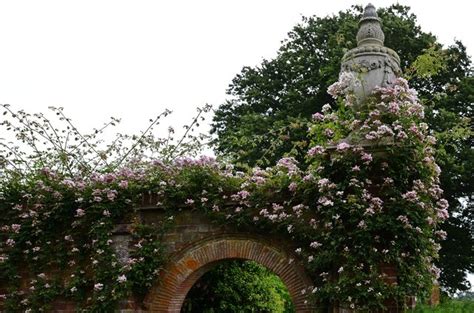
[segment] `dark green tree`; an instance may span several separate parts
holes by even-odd
[[[438,140],[436,158],[442,170],[440,178],[444,196],[450,203],[450,217],[443,225],[444,230],[448,233],[448,237],[442,244],[440,255],[439,266],[442,270],[441,283],[448,291],[467,290],[469,286],[465,279],[465,271],[474,272],[474,230],[473,226],[474,216],[473,176],[474,160],[472,121],[474,98],[474,79],[470,61],[462,44],[458,41],[456,45],[445,50],[446,67],[442,74],[433,77],[441,82],[444,80],[444,89],[440,89],[435,83],[427,86],[432,89],[434,97],[430,99],[428,89],[425,94],[427,107],[427,119],[428,123],[435,133]]]
[[[235,312],[244,313],[261,312],[276,313],[292,313],[294,311],[288,291],[281,280],[276,275],[257,263],[249,261],[234,260],[217,265],[211,270],[205,274],[198,281],[189,292],[182,309],[182,313],[215,313],[222,312],[231,313]]]
[[[229,99],[216,110],[211,132],[215,135],[214,145],[218,154],[227,157],[241,167],[257,165],[263,167],[273,164],[284,155],[291,155],[303,162],[308,143],[306,136],[307,124],[313,113],[320,111],[323,105],[334,101],[326,92],[328,86],[337,80],[342,56],[347,50],[356,46],[355,39],[362,7],[356,6],[346,11],[328,17],[304,17],[301,23],[295,26],[282,43],[275,58],[263,61],[258,67],[245,67],[232,81],[228,90]],[[444,227],[448,232],[448,237],[441,247],[439,265],[442,269],[441,283],[448,291],[463,290],[469,287],[466,277],[466,271],[474,271],[473,230],[472,226],[473,214],[472,197],[473,193],[472,174],[474,159],[471,124],[473,111],[474,81],[470,58],[460,41],[444,49],[433,34],[423,32],[417,23],[416,16],[405,6],[393,5],[378,10],[378,15],[382,19],[386,46],[395,49],[401,57],[401,66],[412,86],[418,90],[420,99],[426,106],[427,121],[438,139],[437,160],[442,169],[441,184],[451,205],[451,217]]]

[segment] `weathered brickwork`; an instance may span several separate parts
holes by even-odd
[[[160,280],[163,284],[157,286],[150,294],[147,304],[153,312],[180,312],[181,306],[189,290],[200,277],[218,262],[228,259],[238,259],[253,260],[265,266],[275,272],[287,286],[296,308],[298,312],[312,312],[307,304],[306,296],[301,291],[311,285],[310,281],[306,276],[301,268],[293,262],[288,254],[258,238],[246,235],[227,234],[211,238],[207,238],[194,243],[176,255],[162,273]]]
[[[311,312],[315,311],[308,304],[307,293],[301,292],[311,286],[311,282],[301,266],[296,262],[293,254],[294,248],[290,243],[278,238],[239,231],[228,226],[214,223],[203,214],[192,210],[181,210],[175,217],[175,226],[163,236],[170,257],[168,263],[161,272],[157,284],[151,291],[145,301],[145,308],[152,312],[180,312],[181,306],[188,292],[197,280],[219,262],[232,259],[253,260],[267,267],[279,276],[288,288],[297,312]],[[156,223],[165,218],[165,214],[159,209],[151,207],[146,207],[141,210],[142,223]]]
[[[312,283],[302,267],[297,263],[292,244],[280,238],[247,232],[243,232],[231,227],[213,222],[202,213],[189,209],[178,209],[174,219],[174,225],[164,235],[167,257],[168,262],[161,271],[156,283],[143,303],[138,303],[131,299],[125,299],[120,303],[118,311],[123,313],[140,312],[144,313],[151,312],[180,312],[181,306],[189,290],[200,277],[220,262],[233,259],[253,260],[273,271],[282,279],[288,289],[297,312],[302,313],[315,311],[308,304],[308,292],[302,293],[302,290],[310,287]],[[117,224],[113,237],[113,245],[121,262],[126,262],[133,247],[129,223]],[[142,223],[148,224],[157,223],[168,218],[162,209],[151,206],[153,199],[149,196],[143,198],[143,207],[137,209]],[[61,299],[55,301],[52,305],[52,312],[63,313],[70,313],[75,312],[74,303]]]
[[[315,312],[317,308],[311,307],[308,298],[311,288],[311,281],[294,254],[295,244],[283,238],[277,236],[239,230],[228,225],[220,224],[210,220],[206,215],[196,210],[188,209],[176,209],[173,226],[163,236],[168,262],[161,271],[155,285],[142,303],[138,303],[131,299],[125,299],[120,302],[118,312],[127,313],[135,312],[144,313],[152,312],[169,313],[175,313],[179,312],[188,292],[200,277],[220,262],[233,259],[253,260],[266,267],[279,276],[286,286],[298,313]],[[130,231],[130,222],[116,225],[113,237],[113,244],[120,261],[125,263],[133,246]],[[147,224],[159,223],[168,217],[162,209],[152,205],[154,200],[152,195],[143,196],[141,207],[137,208],[141,222]],[[65,300],[58,300],[53,303],[53,312],[62,313],[71,313],[76,311],[73,303]],[[388,284],[397,284],[397,270],[388,264],[381,264],[381,272],[385,275],[385,279]],[[334,304],[332,312],[345,313],[354,312],[341,304]],[[388,308],[385,312],[395,313],[404,311],[395,303],[386,303]]]

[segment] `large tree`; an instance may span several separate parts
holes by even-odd
[[[233,80],[228,89],[229,99],[216,110],[211,131],[216,135],[214,143],[217,154],[228,157],[239,166],[269,166],[285,155],[292,155],[303,163],[307,144],[307,124],[313,113],[320,111],[323,105],[334,101],[326,92],[328,86],[338,79],[341,59],[347,50],[356,46],[355,39],[362,7],[356,6],[336,15],[324,17],[306,17],[290,31],[274,59],[264,61],[257,67],[245,67]],[[466,271],[474,271],[473,233],[472,222],[473,214],[472,197],[473,193],[472,172],[474,157],[472,146],[472,131],[469,124],[472,118],[474,97],[474,80],[470,58],[461,42],[457,42],[445,49],[432,34],[423,32],[417,23],[416,16],[409,11],[409,7],[397,5],[377,10],[385,33],[385,45],[396,50],[402,59],[401,66],[412,86],[418,90],[420,98],[426,107],[427,121],[438,140],[437,160],[443,170],[441,182],[451,206],[451,216],[444,226],[449,235],[442,247],[439,263],[442,269],[441,284],[449,291],[462,290],[469,287],[466,277]]]

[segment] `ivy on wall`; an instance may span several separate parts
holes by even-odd
[[[350,308],[365,309],[382,308],[387,299],[395,299],[403,304],[407,296],[426,296],[439,271],[433,264],[439,249],[438,240],[446,236],[437,226],[447,218],[447,201],[441,198],[442,191],[439,187],[439,169],[433,158],[434,139],[423,120],[423,107],[405,80],[399,79],[390,87],[377,89],[367,102],[367,110],[355,112],[351,109],[352,99],[347,87],[354,78],[344,74],[328,90],[337,99],[338,107],[324,105],[322,111],[315,114],[307,129],[313,141],[307,155],[310,167],[302,170],[292,157],[282,158],[275,167],[240,172],[211,158],[177,158],[166,162],[137,157],[113,167],[108,164],[91,171],[73,171],[67,166],[47,166],[40,162],[20,171],[4,162],[7,174],[1,177],[0,188],[0,279],[6,292],[1,295],[7,311],[44,311],[57,299],[68,299],[76,302],[81,311],[113,311],[119,300],[131,297],[142,299],[151,286],[157,282],[157,274],[166,259],[161,236],[172,223],[176,208],[185,206],[207,214],[214,219],[248,229],[284,234],[299,245],[295,254],[313,279],[313,287],[300,292],[312,294],[316,303],[339,303]],[[158,196],[158,205],[170,216],[160,225],[141,225],[134,210],[141,193],[152,192]],[[115,224],[132,220],[133,249],[128,260],[120,260],[114,249],[113,232]],[[398,284],[388,284],[380,268],[386,263],[397,269]],[[14,165],[15,154],[3,158]]]

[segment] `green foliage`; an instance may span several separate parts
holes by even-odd
[[[136,223],[132,233],[136,248],[132,250],[127,264],[122,264],[113,248],[113,231],[116,224],[133,215],[130,206],[141,192],[132,180],[127,188],[119,187],[125,176],[116,179],[113,174],[87,182],[79,179],[73,180],[46,168],[41,171],[31,173],[21,178],[3,180],[1,189],[0,222],[2,229],[0,240],[11,244],[3,245],[0,266],[0,280],[9,293],[5,306],[7,311],[16,312],[28,307],[45,311],[56,298],[73,299],[83,311],[113,312],[119,300],[130,294],[140,297],[149,290],[163,262],[162,240],[160,236],[165,229],[165,225],[154,228]],[[27,283],[30,291],[26,295],[19,285]]]
[[[290,313],[294,312],[288,292],[282,281],[274,274],[255,262],[246,261],[229,261],[218,265],[205,274],[199,280],[188,293],[182,312],[203,312],[207,313],[218,312],[247,312]]]
[[[212,108],[208,105],[197,108],[197,112],[189,125],[183,125],[184,133],[177,137],[174,127],[169,127],[167,136],[162,138],[155,135],[155,127],[166,117],[173,112],[166,110],[151,119],[145,129],[138,134],[127,134],[117,133],[112,139],[105,141],[101,138],[108,129],[114,127],[120,123],[119,119],[113,117],[100,128],[95,129],[90,133],[81,133],[71,119],[65,115],[63,108],[49,107],[57,119],[51,119],[43,113],[29,113],[22,110],[14,111],[9,104],[2,104],[3,112],[3,119],[0,124],[2,135],[0,139],[0,168],[2,172],[0,178],[12,173],[20,175],[45,167],[73,176],[86,176],[98,171],[112,170],[138,162],[149,161],[159,158],[166,163],[182,156],[196,156],[204,147],[202,142],[208,135],[195,132],[200,122],[205,121],[205,115]]]
[[[217,163],[213,158],[180,158],[168,163],[157,160],[150,162],[131,161],[115,169],[105,166],[101,170],[83,176],[71,175],[67,168],[59,167],[55,170],[45,167],[24,172],[12,170],[1,181],[0,217],[2,225],[0,235],[0,275],[7,291],[6,304],[9,311],[46,309],[53,299],[63,297],[79,304],[81,311],[109,312],[115,310],[118,300],[130,295],[142,297],[154,281],[163,261],[161,234],[181,209],[196,210],[223,224],[231,224],[243,230],[285,236],[298,247],[291,257],[306,269],[312,280],[312,286],[300,291],[322,306],[338,303],[363,310],[382,309],[387,299],[394,299],[402,306],[407,295],[426,296],[438,271],[432,263],[439,248],[436,238],[445,236],[438,226],[447,216],[447,205],[437,184],[439,171],[433,157],[433,137],[429,135],[426,123],[422,122],[423,108],[405,80],[397,79],[394,86],[379,89],[367,104],[370,112],[353,112],[344,94],[346,79],[341,79],[329,89],[338,100],[335,108],[326,105],[315,121],[305,124],[311,146],[305,157],[308,166],[302,169],[294,158],[281,158],[275,166],[266,169],[254,168],[245,172],[233,170],[232,166]],[[154,193],[154,202],[170,215],[157,228],[138,224],[134,207],[142,194]],[[134,248],[128,259],[122,260],[115,254],[113,232],[115,226],[124,220],[134,221]],[[382,269],[384,263],[397,269],[398,284],[387,285]],[[261,291],[250,294],[260,301],[259,295],[269,296],[278,294],[255,287]],[[240,273],[239,285],[245,284],[252,275]],[[350,134],[355,141],[350,144],[340,140]],[[265,306],[283,303],[267,298],[270,302],[260,302]],[[262,279],[263,286],[269,287],[273,280]],[[225,301],[225,310],[234,309]],[[371,144],[363,146],[357,138]],[[234,271],[228,276],[236,279]],[[229,296],[234,295],[223,286]]]
[[[465,288],[463,272],[473,266],[472,241],[472,203],[463,206],[459,199],[472,197],[472,133],[468,126],[472,117],[473,89],[470,61],[461,43],[444,50],[436,44],[434,36],[421,32],[407,8],[397,5],[379,11],[386,28],[387,46],[398,48],[405,68],[413,68],[412,82],[420,92],[432,133],[423,120],[423,108],[405,80],[397,79],[395,88],[382,88],[367,102],[370,112],[353,112],[344,94],[333,91],[343,87],[343,79],[329,86],[338,76],[340,59],[345,49],[353,47],[360,7],[327,18],[307,18],[291,32],[274,60],[264,61],[261,67],[244,69],[228,89],[232,98],[215,113],[214,130],[218,136],[217,147],[221,154],[228,154],[244,171],[236,171],[209,158],[193,159],[180,157],[200,149],[199,136],[190,135],[203,110],[199,111],[182,139],[174,140],[174,130],[170,130],[168,138],[155,138],[151,131],[161,117],[151,120],[151,125],[138,136],[119,135],[112,143],[101,143],[97,136],[103,129],[83,136],[59,108],[54,110],[66,127],[56,127],[41,114],[33,115],[4,106],[7,118],[1,125],[30,150],[0,141],[0,277],[7,311],[47,310],[53,300],[63,298],[77,302],[80,311],[113,312],[119,300],[132,295],[141,299],[154,281],[164,261],[161,235],[173,220],[173,214],[183,208],[198,210],[223,224],[228,223],[246,230],[286,236],[296,244],[295,261],[305,266],[313,281],[313,287],[302,291],[313,295],[314,300],[323,306],[336,303],[363,310],[375,310],[383,307],[387,299],[395,299],[402,305],[407,296],[426,297],[438,270],[432,264],[438,255],[439,245],[435,239],[446,236],[440,225],[447,216],[447,201],[441,198],[440,179],[453,206],[446,228],[451,231],[441,259],[444,270],[441,282],[452,290]],[[161,225],[141,225],[133,208],[141,195],[150,192],[156,195],[157,205],[170,215]],[[133,250],[125,262],[115,253],[113,235],[115,226],[123,221],[133,221]],[[269,298],[265,306],[283,304],[272,279],[262,278],[249,297],[261,295]],[[388,286],[381,271],[384,263],[397,269],[398,284]],[[250,279],[249,273],[238,272],[238,289]],[[440,178],[435,155],[445,171]],[[324,111],[313,121],[310,115],[317,110]],[[236,280],[235,267],[226,278]],[[227,310],[235,309],[227,302],[219,302]],[[332,90],[335,101],[326,92],[327,86]],[[249,169],[255,164],[272,167]],[[238,296],[221,286],[228,296]],[[340,142],[348,136],[356,141]],[[461,256],[453,261],[450,252]],[[365,147],[360,140],[372,143]]]
[[[408,79],[415,77],[423,79],[429,78],[433,76],[437,75],[446,69],[446,61],[444,55],[444,51],[437,47],[433,46],[429,48],[424,50],[423,54],[419,55],[412,64],[410,68],[407,69],[405,74]]]
[[[229,157],[238,166],[243,168],[256,165],[262,167],[273,165],[283,156],[293,156],[306,167],[305,154],[309,144],[306,126],[312,114],[321,110],[323,105],[327,103],[334,105],[334,100],[326,91],[329,85],[338,79],[341,59],[346,50],[354,48],[361,8],[357,6],[328,17],[306,17],[288,33],[288,39],[284,40],[274,59],[264,61],[257,67],[246,67],[233,79],[228,91],[229,99],[217,109],[213,122],[214,144],[219,155]],[[466,271],[474,271],[473,231],[472,227],[473,213],[472,196],[474,192],[472,179],[474,156],[471,124],[473,116],[474,80],[470,58],[461,42],[457,42],[447,48],[442,47],[432,34],[423,32],[408,7],[399,4],[377,10],[382,20],[386,46],[395,49],[401,58],[401,66],[412,86],[418,91],[421,102],[425,105],[427,122],[437,138],[436,157],[442,169],[441,185],[450,204],[451,217],[443,227],[450,234],[443,244],[439,266],[443,269],[440,280],[444,288],[452,292],[470,288],[466,278]]]
[[[166,223],[158,226],[156,225],[150,225],[136,224],[133,234],[136,249],[131,251],[130,258],[138,261],[135,266],[131,266],[130,270],[127,275],[127,280],[129,281],[131,293],[140,301],[142,301],[155,282],[157,276],[162,266],[166,260],[165,257],[162,234],[171,226],[171,223]]]
[[[264,60],[260,66],[254,68],[246,67],[233,79],[228,91],[229,100],[219,107],[213,120],[213,131],[218,137],[215,143],[217,151],[226,156],[230,155],[234,157],[235,162],[265,167],[273,164],[295,146],[300,153],[307,144],[305,129],[294,125],[309,120],[312,114],[321,110],[322,106],[327,103],[333,104],[334,100],[326,91],[329,86],[338,79],[341,59],[346,51],[356,46],[355,38],[358,28],[358,22],[362,8],[358,6],[334,16],[320,17],[303,17],[302,23],[294,27],[279,49],[277,57],[271,60]],[[427,49],[435,43],[435,37],[422,31],[416,24],[416,17],[408,12],[408,8],[398,5],[377,11],[383,21],[386,46],[396,48],[402,59],[402,67],[407,68]],[[299,161],[303,160],[300,154],[295,154]]]
[[[415,309],[410,311],[414,313],[469,313],[474,311],[474,301],[450,299],[444,302],[437,306],[433,307],[426,305],[418,305]]]
[[[32,114],[22,111],[15,112],[7,105],[1,105],[5,110],[1,124],[2,134],[11,135],[0,139],[0,288],[3,292],[0,297],[7,312],[47,311],[55,300],[62,299],[74,302],[80,312],[114,312],[119,300],[132,296],[138,301],[142,300],[156,279],[158,272],[165,261],[164,256],[162,234],[173,221],[172,217],[155,225],[142,225],[133,209],[142,193],[154,188],[155,177],[151,177],[146,181],[141,180],[145,163],[148,167],[158,154],[166,163],[185,154],[193,155],[202,148],[199,135],[195,135],[195,127],[210,107],[199,108],[196,116],[186,129],[182,137],[174,138],[174,131],[171,127],[167,138],[156,138],[153,134],[153,128],[170,112],[166,111],[151,120],[147,128],[139,135],[118,135],[110,142],[104,142],[100,137],[106,128],[112,127],[120,121],[115,118],[90,134],[82,134],[69,118],[64,115],[62,108],[51,108],[58,120],[51,120],[42,114]],[[122,222],[129,223],[133,226],[130,232],[132,248],[125,257],[116,255],[115,245],[115,227]],[[8,142],[6,138],[17,140]]]

